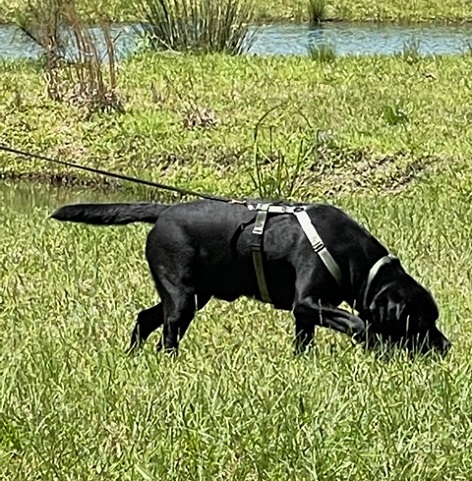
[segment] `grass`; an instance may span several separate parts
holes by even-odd
[[[230,305],[214,301],[198,316],[181,347],[181,354],[176,361],[154,354],[155,335],[139,357],[129,359],[123,353],[137,310],[155,303],[155,294],[143,255],[145,236],[150,227],[101,228],[60,224],[46,219],[53,208],[67,201],[103,201],[105,197],[92,191],[56,192],[30,186],[0,186],[0,217],[3,227],[0,248],[0,294],[2,301],[0,320],[4,341],[0,357],[2,380],[0,387],[0,479],[84,480],[94,478],[132,480],[202,479],[267,480],[277,479],[418,480],[468,480],[472,474],[470,412],[472,407],[470,378],[472,339],[469,333],[472,310],[470,291],[471,235],[470,176],[459,179],[446,170],[435,179],[392,197],[345,195],[336,200],[384,241],[402,260],[405,266],[434,292],[441,307],[441,325],[455,344],[447,359],[421,358],[412,363],[400,352],[387,362],[351,346],[346,338],[320,329],[317,333],[316,351],[296,359],[292,355],[292,322],[289,316],[245,299]],[[131,196],[115,195],[106,199],[146,199],[139,191]],[[311,186],[312,198],[320,198],[316,186]]]
[[[1,66],[0,93],[1,142],[21,148],[61,156],[77,162],[178,184],[197,190],[236,195],[254,194],[254,129],[259,119],[269,110],[259,134],[259,158],[271,157],[270,136],[275,136],[277,147],[292,167],[296,163],[301,140],[317,142],[316,149],[302,164],[295,196],[307,196],[315,184],[319,194],[335,196],[343,192],[397,192],[412,182],[451,166],[462,168],[472,153],[466,129],[470,115],[467,100],[471,94],[472,60],[471,56],[423,58],[411,65],[396,57],[349,58],[341,56],[333,63],[316,63],[307,58],[235,58],[218,55],[199,56],[143,55],[121,64],[119,73],[121,90],[128,109],[123,115],[84,115],[83,110],[75,105],[51,102],[45,95],[41,71],[32,63],[5,63]],[[3,175],[32,174],[45,176],[66,173],[63,169],[2,154],[0,158],[0,171]],[[390,118],[386,117],[386,105],[396,110]],[[408,122],[399,122],[402,111],[407,114]],[[317,140],[318,132],[330,132],[326,135]],[[90,176],[76,172],[82,179]]]
[[[314,44],[308,46],[308,56],[313,60],[319,62],[325,62],[330,63],[336,61],[336,49],[332,44],[326,43],[316,45]]]
[[[413,37],[408,40],[404,42],[402,51],[400,55],[406,62],[410,63],[414,63],[418,62],[421,56],[421,50],[420,48],[421,44],[419,39]]]
[[[326,19],[362,21],[436,22],[459,22],[472,20],[472,12],[469,0],[453,0],[446,2],[442,0],[378,0],[374,2],[366,0],[330,0],[326,10]],[[257,22],[283,20],[309,21],[308,0],[264,0],[259,2],[253,2]],[[96,21],[103,15],[108,19],[116,22],[127,21],[141,21],[134,3],[126,0],[115,0],[97,3],[91,0],[81,0],[78,4],[79,11],[84,14],[87,20]],[[24,7],[28,0],[0,0],[0,21],[4,23],[12,22],[15,18],[18,11]]]
[[[384,112],[385,118],[389,125],[393,125],[391,126],[407,123],[409,119],[407,114],[398,103],[394,104],[384,105]]]
[[[1,63],[0,68],[0,143],[68,158],[74,161],[217,194],[282,196],[296,199],[329,200],[347,209],[401,258],[406,268],[433,292],[441,309],[440,324],[454,345],[447,359],[420,358],[411,363],[401,351],[388,360],[364,353],[341,336],[319,329],[314,352],[298,358],[292,356],[293,324],[289,315],[245,299],[230,305],[214,301],[194,321],[177,360],[154,354],[155,335],[138,357],[128,358],[123,354],[137,311],[154,303],[155,294],[143,255],[147,226],[99,228],[52,222],[46,216],[63,202],[144,199],[151,194],[131,189],[108,196],[88,189],[69,191],[43,188],[33,184],[0,184],[0,306],[0,325],[4,340],[0,356],[0,480],[89,480],[95,478],[129,480],[296,480],[468,480],[472,478],[471,380],[471,228],[472,144],[469,139],[472,56],[417,58],[413,63],[402,57],[336,58],[336,62],[314,62],[308,58],[240,58],[221,55],[179,56],[142,54],[119,65],[120,86],[128,108],[121,116],[97,112],[87,115],[76,104],[55,102],[47,96],[41,67],[35,63]],[[69,171],[0,154],[0,176],[32,175],[35,180],[71,179]],[[92,177],[74,172],[76,182]]]
[[[134,4],[144,19],[145,29],[144,37],[148,40],[152,48],[159,50],[166,50],[207,53],[212,52],[223,52],[237,55],[243,53],[250,45],[249,24],[252,20],[252,8],[247,0],[226,0],[222,1],[208,0],[140,0]]]

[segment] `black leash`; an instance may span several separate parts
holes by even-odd
[[[175,187],[160,183],[142,179],[91,167],[84,166],[74,163],[46,156],[41,154],[37,154],[20,150],[0,144],[0,150],[24,157],[46,161],[68,167],[76,168],[82,170],[105,176],[119,179],[135,183],[170,191],[179,193],[182,195],[190,195],[204,199],[222,202],[229,202],[233,199],[198,192],[186,189]]]

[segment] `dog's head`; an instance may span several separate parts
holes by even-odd
[[[373,291],[367,306],[364,306],[364,311],[360,313],[360,317],[364,319],[375,337],[383,341],[404,347],[411,351],[423,353],[431,351],[436,351],[443,355],[447,353],[450,347],[450,342],[438,328],[436,324],[439,316],[439,310],[430,292],[416,281],[402,269],[398,260],[393,265],[385,268],[388,272],[384,274]]]

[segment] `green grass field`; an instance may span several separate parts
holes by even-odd
[[[326,5],[326,13],[328,18],[334,20],[424,22],[459,22],[472,20],[472,8],[468,0],[452,0],[448,1],[438,0],[377,0],[373,2],[366,0],[327,0]],[[308,0],[264,0],[253,3],[255,20],[258,22],[288,20],[304,21],[308,19]],[[88,0],[77,1],[78,9],[91,21],[96,21],[102,16],[117,22],[142,20],[137,17],[135,4],[126,0],[113,0],[109,2],[99,2]],[[14,21],[18,12],[28,3],[24,0],[0,0],[0,22],[7,23]]]
[[[411,361],[401,352],[386,360],[364,352],[341,336],[318,329],[316,350],[299,358],[292,357],[292,317],[248,300],[230,304],[213,301],[195,320],[176,360],[154,354],[155,335],[135,359],[123,355],[137,311],[155,302],[155,295],[142,253],[147,227],[103,228],[59,224],[46,218],[53,208],[67,200],[103,200],[103,195],[82,191],[57,197],[37,188],[2,187],[0,209],[2,236],[0,251],[3,348],[0,355],[0,475],[3,479],[86,480],[95,478],[129,480],[202,479],[206,480],[339,479],[469,480],[472,475],[471,449],[471,324],[472,304],[470,298],[471,231],[470,186],[446,175],[395,196],[377,199],[346,196],[337,202],[375,232],[403,261],[405,266],[434,293],[442,310],[440,324],[454,344],[446,359],[424,358]],[[24,190],[36,192],[25,199]]]
[[[419,59],[387,58],[338,58],[334,63],[318,63],[306,58],[230,58],[223,56],[141,56],[121,64],[119,84],[127,113],[87,115],[82,107],[47,101],[42,73],[36,64],[1,64],[0,69],[0,142],[193,189],[236,196],[257,195],[259,189],[273,186],[279,161],[294,176],[300,140],[314,147],[303,158],[291,198],[334,201],[369,228],[436,297],[441,310],[440,325],[454,345],[447,358],[424,357],[411,361],[400,351],[388,360],[363,351],[341,336],[318,329],[315,352],[295,359],[293,353],[291,316],[246,299],[230,304],[213,301],[194,321],[175,361],[154,352],[155,335],[140,355],[129,359],[124,353],[137,311],[155,303],[155,294],[144,258],[144,240],[149,227],[99,228],[53,222],[47,216],[57,205],[69,201],[144,199],[148,194],[130,189],[108,195],[88,189],[55,193],[38,182],[71,172],[0,154],[0,173],[10,178],[31,174],[36,182],[0,184],[0,326],[5,340],[0,355],[0,479],[11,480],[277,480],[468,480],[472,479],[471,360],[472,175],[470,129],[472,56]],[[255,150],[261,163],[262,185],[253,182]],[[267,112],[255,147],[254,125]],[[92,176],[73,172],[81,182]],[[280,193],[290,193],[285,182]]]

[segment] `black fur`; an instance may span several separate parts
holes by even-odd
[[[365,340],[367,331],[372,336],[424,352],[433,349],[446,353],[450,343],[436,326],[438,309],[430,293],[405,272],[398,260],[382,266],[364,298],[365,282],[370,269],[376,261],[388,253],[386,248],[366,230],[338,208],[323,204],[309,204],[307,212],[342,272],[344,282],[339,286],[311,247],[295,216],[291,214],[270,214],[266,226],[263,245],[264,269],[274,308],[293,311],[295,319],[295,332],[297,351],[312,345],[315,324],[351,335],[360,340]],[[201,200],[177,205],[145,204],[89,204],[64,206],[53,213],[52,217],[59,220],[107,225],[135,222],[150,222],[155,224],[147,239],[146,254],[161,302],[139,314],[131,339],[131,348],[141,345],[154,330],[163,325],[163,347],[167,350],[176,350],[197,310],[202,309],[211,297],[232,301],[241,296],[260,298],[250,247],[255,213],[242,204]],[[359,311],[359,317],[337,307],[343,300]]]
[[[54,212],[51,217],[57,220],[84,223],[98,225],[123,225],[139,221],[142,222],[155,223],[158,217],[168,206],[145,203],[113,204],[77,204],[64,206]]]

